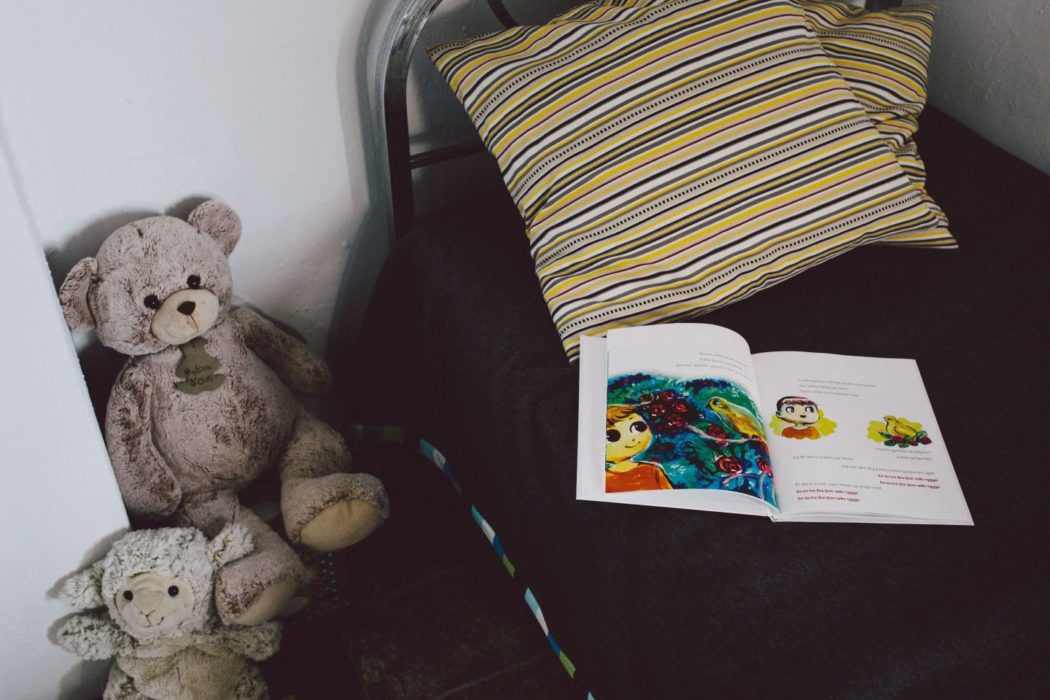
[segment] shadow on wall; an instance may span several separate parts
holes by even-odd
[[[937,15],[929,73],[929,102],[997,145],[1050,175],[1050,130],[1046,125],[1050,107],[1050,44],[1045,40],[1050,28],[1050,4],[1043,0],[1000,0],[996,2],[977,0],[954,0],[942,3]]]
[[[379,147],[380,125],[375,123],[373,104],[370,93],[373,80],[369,56],[381,43],[382,30],[391,14],[391,3],[372,0],[360,24],[348,23],[341,38],[336,73],[338,98],[344,134],[344,145],[348,167],[352,172],[362,153],[365,159],[366,197],[357,200],[358,188],[351,188],[357,204],[355,208],[363,213],[354,230],[348,233],[349,246],[346,266],[343,272],[336,298],[334,315],[329,333],[326,358],[333,369],[336,383],[335,395],[345,396],[353,336],[364,313],[363,303],[354,304],[354,300],[367,300],[379,270],[391,247],[387,214],[388,188],[385,167]]]

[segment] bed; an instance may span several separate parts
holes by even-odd
[[[755,697],[767,693],[785,697],[1045,697],[1050,691],[1044,652],[1050,642],[1049,566],[1043,510],[1048,486],[1041,408],[1049,387],[1043,327],[1050,304],[1044,238],[1050,216],[1050,178],[990,144],[931,107],[922,115],[919,144],[927,166],[929,190],[948,213],[960,250],[935,252],[868,245],[701,318],[742,332],[755,352],[787,349],[917,359],[976,527],[774,524],[759,518],[575,501],[577,367],[568,360],[540,292],[521,219],[509,195],[486,196],[472,207],[415,216],[412,170],[479,148],[460,145],[421,155],[409,154],[404,89],[409,54],[436,1],[406,2],[387,38],[384,149],[389,159],[394,247],[373,293],[356,348],[349,413],[362,423],[403,426],[421,451],[447,471],[507,569],[583,698]],[[779,296],[809,298],[813,312],[802,320],[786,317],[771,300]],[[908,314],[884,312],[904,303]]]

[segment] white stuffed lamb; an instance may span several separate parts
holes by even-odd
[[[172,528],[132,531],[116,542],[103,560],[72,576],[64,584],[61,596],[79,611],[105,607],[105,611],[74,614],[58,629],[58,642],[63,648],[87,659],[114,659],[103,699],[202,700],[253,700],[269,697],[263,677],[252,661],[266,659],[278,650],[280,626],[273,622],[255,626],[218,626],[212,597],[216,572],[223,565],[251,553],[253,546],[249,533],[241,525],[228,525],[210,541],[196,528]]]

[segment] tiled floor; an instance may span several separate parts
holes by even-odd
[[[264,665],[273,697],[393,699],[548,699],[575,698],[577,694],[514,583],[470,517],[466,506],[436,469],[419,458],[393,447],[360,449],[355,461],[383,479],[391,496],[392,514],[386,525],[370,538],[348,551],[339,565],[345,567],[345,603],[334,609],[288,621],[280,653]]]

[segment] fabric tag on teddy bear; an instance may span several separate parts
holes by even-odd
[[[226,376],[215,372],[221,365],[220,361],[208,353],[204,348],[207,341],[202,337],[198,337],[178,347],[183,357],[178,363],[175,370],[176,375],[185,380],[175,384],[175,388],[185,393],[193,395],[219,388],[225,380]]]

